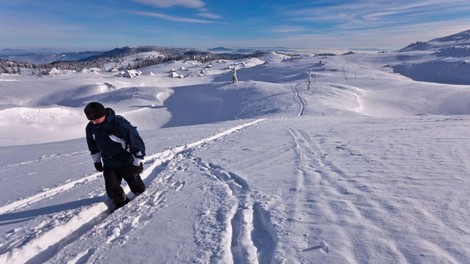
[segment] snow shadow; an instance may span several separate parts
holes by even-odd
[[[8,213],[0,215],[0,226],[18,223],[29,220],[42,215],[46,215],[64,211],[69,210],[75,209],[86,205],[90,205],[96,203],[104,202],[104,198],[101,196],[97,196],[99,197],[88,198],[70,202],[66,203],[60,204],[39,208],[22,211],[18,212]]]
[[[259,261],[261,263],[270,263],[273,261],[273,257],[278,240],[275,229],[272,224],[270,212],[262,207],[261,203],[258,202],[253,205],[253,229],[251,234],[253,241],[255,247],[257,248]]]
[[[113,104],[118,103],[124,100],[137,99],[143,99],[152,101],[156,99],[151,94],[142,93],[142,87],[127,87],[115,90],[111,90],[99,88],[104,85],[96,84],[91,85],[86,85],[64,91],[57,92],[52,94],[47,94],[41,97],[32,100],[27,103],[31,107],[40,107],[54,105],[69,107],[83,107],[87,102],[94,101],[103,102],[107,104]]]
[[[456,59],[452,61],[441,59],[443,60],[436,60],[418,63],[410,62],[392,66],[394,72],[410,78],[416,81],[431,82],[446,84],[466,85],[470,85],[470,79],[468,73],[470,70],[470,64],[466,60]]]
[[[165,108],[162,104],[161,106],[157,105],[154,105],[148,104],[150,105],[130,105],[129,107],[133,108],[137,108],[142,109],[142,108],[151,109],[160,109]]]
[[[249,98],[256,97],[259,92],[252,88],[229,88],[226,83],[218,86],[199,85],[179,87],[174,89],[174,93],[163,103],[171,115],[171,119],[162,127],[170,127],[192,125],[212,123],[242,118],[254,118],[251,116],[238,116],[244,109],[244,105]]]
[[[307,77],[308,69],[306,68],[297,68],[281,67],[286,65],[281,65],[278,67],[269,67],[266,65],[260,65],[250,68],[242,68],[237,70],[237,75],[238,81],[257,81],[271,83],[290,83],[294,82],[307,81],[308,75]],[[231,79],[231,73],[225,73],[217,76],[213,81],[220,82],[229,82]]]

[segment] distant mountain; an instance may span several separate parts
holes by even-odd
[[[41,64],[45,64],[53,62],[62,61],[76,61],[92,56],[98,55],[104,52],[102,51],[95,51],[73,52],[62,52],[58,53],[40,52],[9,49],[4,49],[0,51],[0,59],[6,59],[21,62]]]
[[[436,38],[425,42],[421,41],[415,42],[404,48],[400,50],[401,52],[412,51],[421,51],[426,50],[433,51],[437,51],[442,49],[460,47],[466,47],[470,48],[470,30],[462,32],[444,37]]]
[[[106,51],[94,51],[72,52],[55,52],[51,50],[42,49],[33,51],[10,49],[6,49],[0,50],[0,59],[9,60],[22,63],[45,64],[53,64],[63,62],[80,62],[105,61],[128,56],[140,53],[151,52],[157,52],[167,58],[177,59],[206,56],[215,58],[229,58],[234,59],[261,53],[261,52],[276,49],[270,48],[245,48],[233,49],[221,47],[210,49],[208,51],[186,48],[178,48],[155,46],[125,46]],[[276,50],[282,50],[280,48]]]
[[[237,53],[244,54],[260,52],[279,51],[285,51],[290,52],[288,51],[293,51],[292,49],[284,47],[257,47],[237,48],[215,47],[217,48],[209,48],[208,50],[212,52],[219,53]]]
[[[0,72],[7,73],[17,73],[19,67],[33,69],[56,68],[62,70],[68,70],[81,71],[86,68],[100,68],[106,70],[110,70],[104,66],[110,64],[114,64],[116,68],[121,70],[125,69],[129,70],[142,68],[170,61],[187,60],[196,60],[202,62],[224,59],[237,59],[261,56],[262,52],[246,53],[226,52],[212,53],[208,51],[203,51],[195,49],[163,47],[153,46],[142,46],[132,47],[126,46],[103,52],[76,52],[54,53],[35,53],[0,56]]]
[[[172,48],[153,46],[141,46],[133,47],[127,46],[117,48],[107,51],[95,51],[73,52],[45,52],[45,50],[30,51],[10,49],[4,49],[0,51],[0,59],[10,60],[20,62],[40,64],[45,64],[61,62],[82,62],[113,58],[120,58],[134,54],[155,51],[157,51],[162,54],[174,56],[177,55],[183,55],[188,53],[193,54],[202,54],[207,52],[183,48]]]
[[[155,51],[160,53],[160,54],[172,56],[180,55],[195,54],[204,54],[208,52],[194,50],[196,49],[182,48],[175,48],[155,46],[137,46],[133,47],[127,46],[113,49],[105,52],[85,58],[81,59],[81,61],[90,61],[98,59],[109,58],[120,58],[131,55],[135,54]]]
[[[102,58],[107,58],[122,57],[138,53],[145,52],[154,51],[156,47],[133,47],[125,46],[127,47],[122,47],[113,49],[108,51],[102,52],[101,53],[86,57],[81,59],[83,61],[88,61],[97,59]]]
[[[207,49],[210,51],[217,52],[228,52],[232,51],[232,49],[223,47],[217,47],[215,48],[211,48]]]

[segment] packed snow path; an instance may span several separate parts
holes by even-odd
[[[0,263],[44,263],[59,254],[58,260],[65,261],[65,257],[60,255],[60,250],[72,243],[75,248],[82,241],[88,243],[90,240],[87,234],[91,232],[93,239],[93,246],[88,248],[77,247],[83,252],[77,254],[75,260],[69,263],[83,262],[95,250],[96,246],[104,242],[109,243],[121,236],[127,231],[140,222],[146,222],[141,219],[145,214],[133,212],[133,216],[119,220],[116,227],[111,229],[111,234],[105,234],[106,241],[97,240],[95,236],[97,231],[120,218],[119,209],[112,217],[106,204],[98,201],[103,200],[105,194],[91,194],[88,201],[83,201],[83,205],[77,209],[58,213],[38,223],[30,230],[23,230],[23,232],[13,232],[9,238],[0,245]],[[184,152],[188,150],[216,140],[242,129],[264,121],[261,119],[246,123],[224,131],[198,141],[151,155],[146,158],[146,168],[141,176],[147,183],[157,181],[168,181],[168,179],[157,178],[158,167],[176,158]],[[0,208],[2,213],[20,209],[33,203],[38,203],[76,187],[85,182],[97,180],[99,173],[95,173],[83,178],[23,199],[5,205]],[[164,199],[164,191],[157,188],[149,188],[146,193],[131,203],[139,203],[135,208],[150,207],[157,209],[161,199]],[[229,180],[221,177],[225,173],[201,163],[201,165],[214,172],[218,177],[227,182],[229,188],[235,188]],[[248,249],[244,252],[236,253],[238,258],[245,257],[247,251],[256,252],[252,249]],[[238,186],[247,191],[246,183],[239,182]],[[185,182],[174,183],[176,189],[181,188]],[[243,221],[239,215],[233,222]],[[239,191],[233,189],[234,195],[239,196]],[[127,185],[124,191],[129,192]],[[252,257],[257,255],[252,253]]]
[[[301,96],[301,92],[299,90],[299,84],[296,84],[293,89],[293,92],[295,101],[299,103],[299,110],[297,116],[302,116],[305,110],[305,108],[307,104],[305,99]]]

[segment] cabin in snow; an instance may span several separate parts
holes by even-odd
[[[137,70],[125,70],[120,72],[115,76],[129,78],[137,77],[142,75],[142,72]]]

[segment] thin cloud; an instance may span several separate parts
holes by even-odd
[[[199,15],[197,16],[213,19],[220,19],[221,17],[221,16],[214,14],[210,12],[200,12],[196,14]]]
[[[266,5],[270,3],[272,0],[267,0],[269,1],[265,1],[258,9],[259,10],[263,9]]]
[[[131,0],[142,4],[156,7],[165,8],[176,6],[184,7],[189,8],[200,8],[204,7],[205,3],[203,1],[199,0]]]
[[[287,11],[284,14],[288,21],[300,23],[304,25],[309,24],[313,25],[318,24],[327,24],[332,29],[362,30],[368,28],[393,27],[400,27],[415,24],[420,24],[432,21],[442,21],[458,19],[459,14],[466,10],[470,11],[470,6],[467,0],[451,0],[452,4],[438,0],[425,0],[409,2],[408,0],[396,0],[398,1],[380,2],[360,1],[350,4],[333,4],[318,6],[313,6],[309,5]]]
[[[209,11],[209,9],[205,8],[201,8],[199,9],[197,14],[198,16],[213,19],[218,19],[222,18],[222,17]]]
[[[339,35],[337,31],[323,32],[320,34],[310,33],[294,32],[290,35],[282,34],[278,34],[270,38],[256,39],[251,40],[251,43],[257,43],[260,45],[268,45],[287,46],[301,48],[315,47],[316,48],[325,48],[325,47],[346,49],[351,48],[402,48],[416,41],[427,41],[435,38],[449,35],[468,30],[470,19],[465,20],[441,22],[429,22],[421,24],[415,24],[399,28],[392,28],[385,30],[381,28],[377,29],[366,29],[359,31],[345,30]]]
[[[172,16],[160,13],[150,12],[136,11],[132,11],[129,13],[136,15],[150,17],[158,18],[164,20],[176,22],[191,23],[195,23],[204,24],[215,23],[212,21],[204,20],[189,18]]]
[[[398,6],[384,6],[377,9],[372,9],[365,13],[364,18],[366,20],[372,19],[375,20],[384,20],[398,18],[405,18],[425,20],[434,20],[440,17],[449,15],[460,13],[466,10],[470,10],[469,2],[454,1],[455,3],[451,5],[447,3],[442,3],[442,1],[425,1],[427,2],[404,3]]]
[[[269,29],[270,32],[279,33],[291,33],[304,32],[309,30],[310,29],[300,26],[295,26],[285,25],[283,26],[279,26]]]
[[[194,15],[201,17],[211,19],[220,19],[220,16],[209,11],[209,9],[205,8],[205,3],[200,0],[131,0],[145,5],[162,8],[167,8],[179,6],[184,8],[197,9],[197,13]],[[161,13],[139,12],[131,12],[134,14],[151,17],[159,18],[164,20],[177,22],[200,23],[211,23],[211,21],[188,18],[184,18],[168,15]]]

